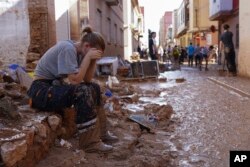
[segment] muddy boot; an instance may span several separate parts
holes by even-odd
[[[107,142],[118,142],[118,140],[119,140],[117,136],[114,135],[108,131],[102,136],[101,137],[102,141]]]
[[[99,108],[98,111],[98,116],[100,127],[100,132],[101,140],[105,142],[116,142],[118,141],[118,137],[115,136],[107,130],[107,120],[105,112],[103,109]]]
[[[84,149],[85,152],[90,153],[107,153],[112,152],[113,148],[111,145],[107,145],[100,141],[100,142],[92,144],[93,145],[90,145]]]

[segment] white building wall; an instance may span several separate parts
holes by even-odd
[[[131,26],[132,18],[132,7],[131,0],[123,0],[124,14],[123,12],[124,18],[124,58],[128,60],[129,60],[131,55],[132,55],[133,48],[132,43],[133,43],[132,40],[133,40],[132,37],[131,27],[129,26]]]
[[[69,0],[55,0],[55,9],[56,27],[56,35],[57,41],[60,41],[70,39],[70,29],[69,12]]]
[[[249,0],[240,0],[240,11],[239,15],[240,25],[240,42],[239,46],[240,46],[239,50],[238,67],[239,73],[240,75],[250,77],[250,49],[249,45],[250,31],[249,32],[250,26],[249,17],[250,13],[249,6]]]
[[[4,68],[1,65],[2,64],[7,65],[11,63],[17,63],[24,66],[25,65],[26,57],[30,40],[29,20],[28,13],[27,0],[9,0],[7,1],[1,1],[0,4],[0,35],[1,37],[0,42],[0,68]]]

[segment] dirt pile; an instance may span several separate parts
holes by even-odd
[[[69,119],[66,117],[62,118],[61,116],[54,113],[39,112],[34,110],[30,108],[28,104],[29,100],[26,94],[26,89],[20,85],[11,81],[10,83],[6,78],[2,78],[0,85],[0,166],[13,167],[11,166],[20,167],[33,167],[38,162],[46,156],[49,150],[54,144],[56,138],[60,138],[70,136],[74,133],[70,124],[66,126],[62,123],[62,119]],[[69,122],[68,120],[63,122]]]
[[[33,167],[37,162],[41,161],[38,166],[56,167],[63,166],[67,167],[78,166],[134,166],[153,167],[164,166],[170,157],[164,145],[162,133],[158,133],[163,129],[167,129],[171,121],[171,116],[173,113],[173,109],[170,105],[157,103],[155,99],[159,98],[161,91],[140,89],[138,86],[134,86],[130,83],[120,83],[109,88],[104,82],[99,82],[103,93],[103,99],[105,103],[104,109],[108,117],[108,125],[110,130],[119,137],[119,142],[113,144],[115,149],[112,153],[106,154],[87,154],[78,149],[78,138],[74,135],[76,131],[74,120],[75,112],[71,109],[65,109],[63,117],[54,113],[39,112],[34,110],[29,107],[25,89],[21,86],[15,83],[0,83],[0,153],[0,166],[4,164],[8,167]],[[146,120],[153,125],[153,134],[142,129],[140,125],[127,119],[132,114],[140,114],[145,115]],[[147,102],[142,98],[148,98]],[[46,156],[46,160],[41,160]]]

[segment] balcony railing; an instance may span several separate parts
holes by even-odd
[[[231,13],[233,9],[233,0],[221,0],[213,1],[215,0],[210,0],[210,20],[218,20],[222,18],[226,17],[231,14]]]
[[[119,5],[119,0],[105,0],[108,6],[115,6]]]

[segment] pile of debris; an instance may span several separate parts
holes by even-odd
[[[86,160],[84,152],[77,150],[76,145],[70,143],[65,139],[73,138],[76,129],[74,121],[75,113],[72,108],[61,112],[63,116],[53,113],[43,112],[39,112],[29,107],[29,100],[26,94],[26,88],[15,82],[6,76],[0,78],[0,162],[0,166],[14,167],[33,167],[38,162],[42,160],[48,153],[51,147],[58,145],[75,151],[73,155],[77,155],[77,163],[83,163],[87,165],[89,162],[93,162],[100,156],[90,156],[86,155]],[[140,89],[136,84],[132,86],[132,83],[121,82],[115,77],[110,76],[107,82],[95,81],[100,84],[103,94],[103,100],[106,102],[104,108],[108,116],[109,125],[113,132],[119,137],[120,141],[113,146],[117,149],[109,155],[112,160],[126,160],[128,162],[134,160],[138,163],[145,164],[143,158],[134,153],[138,152],[146,140],[141,138],[144,132],[154,133],[159,128],[167,127],[174,109],[169,105],[154,104],[154,98],[159,97],[160,92],[155,90],[147,91]],[[150,158],[153,160],[147,161],[148,166],[155,166],[150,163],[160,163],[163,157],[158,160]],[[147,97],[153,99],[149,104],[141,99]],[[135,110],[127,106],[134,105]],[[149,160],[151,155],[148,155]]]
[[[49,148],[53,146],[57,138],[64,138],[70,136],[74,133],[69,126],[70,124],[66,126],[62,123],[65,122],[69,123],[64,119],[68,119],[66,117],[62,118],[61,116],[54,113],[40,112],[34,110],[30,108],[28,104],[29,100],[26,94],[26,88],[16,83],[9,77],[2,75],[0,79],[0,147],[0,166],[13,167],[11,166],[20,167],[33,167],[38,162],[43,159],[48,152]],[[64,111],[66,114],[67,110]]]

